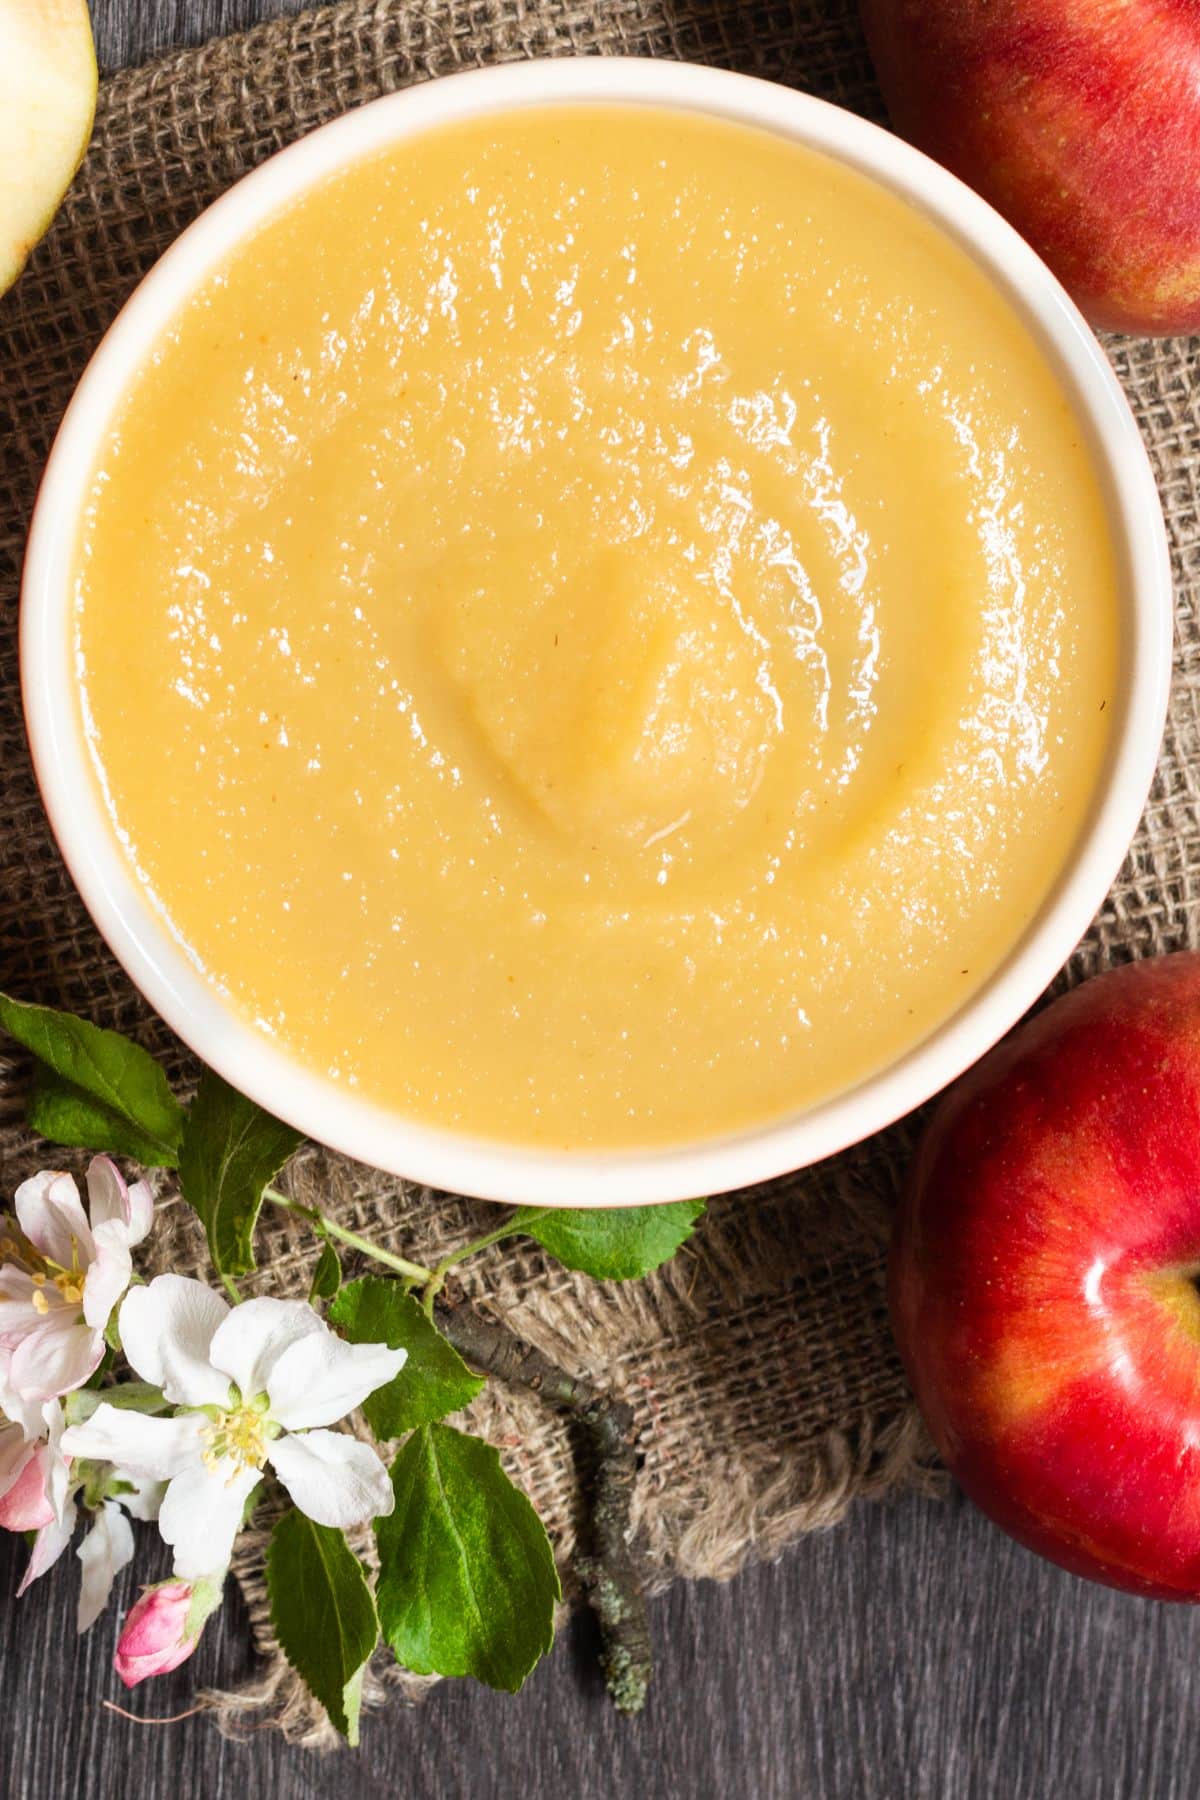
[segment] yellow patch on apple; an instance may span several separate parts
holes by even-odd
[[[0,0],[0,293],[14,283],[33,248],[48,227],[83,156],[91,134],[97,91],[97,66],[86,0]]]

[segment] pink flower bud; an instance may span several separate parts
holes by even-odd
[[[38,1444],[16,1480],[0,1500],[0,1528],[18,1532],[39,1530],[55,1519],[54,1508],[47,1494],[47,1445]]]
[[[133,1688],[146,1678],[170,1672],[189,1658],[195,1649],[207,1614],[203,1613],[189,1634],[189,1622],[193,1607],[194,1590],[191,1582],[171,1580],[145,1589],[126,1617],[114,1657],[114,1668],[126,1687]]]

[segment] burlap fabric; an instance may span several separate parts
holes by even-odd
[[[550,54],[654,54],[721,64],[794,84],[861,111],[879,111],[851,0],[353,0],[125,72],[103,86],[92,149],[59,219],[0,315],[0,984],[13,993],[69,1007],[138,1035],[188,1081],[189,1060],[140,1002],[92,929],[53,848],[32,781],[20,713],[15,642],[19,567],[28,513],[54,426],[92,347],[142,273],[203,205],[276,148],[347,108],[402,85],[482,63]],[[624,1288],[598,1285],[548,1266],[531,1247],[493,1253],[463,1275],[462,1288],[565,1364],[613,1386],[637,1406],[644,1460],[636,1495],[636,1525],[653,1586],[680,1576],[729,1576],[750,1556],[771,1556],[802,1531],[835,1522],[853,1497],[934,1479],[886,1325],[882,1261],[888,1214],[912,1131],[904,1125],[814,1171],[715,1203],[695,1243],[660,1277]],[[1114,341],[1110,349],[1153,452],[1170,528],[1178,592],[1178,652],[1170,723],[1150,806],[1121,878],[1063,979],[1195,941],[1200,882],[1197,578],[1200,574],[1199,437],[1193,402],[1197,344]],[[428,1260],[468,1235],[490,1209],[406,1186],[313,1148],[299,1162],[292,1187],[320,1200],[344,1222]],[[566,1563],[582,1519],[571,1434],[535,1400],[492,1387],[471,1410],[470,1424],[493,1440],[547,1522]],[[269,1640],[261,1598],[261,1540],[251,1539],[237,1565],[266,1660],[256,1691],[220,1709],[267,1705],[291,1735],[316,1741],[322,1728]],[[22,1066],[0,1056],[0,1180],[7,1192],[39,1157],[19,1123]],[[262,1234],[263,1287],[303,1292],[314,1251],[274,1218]],[[153,1249],[153,1264],[206,1273],[202,1243],[170,1197]]]

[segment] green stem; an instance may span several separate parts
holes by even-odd
[[[368,1239],[338,1224],[315,1207],[310,1207],[293,1200],[270,1185],[263,1189],[264,1198],[309,1220],[321,1235],[332,1238],[388,1267],[422,1289],[422,1304],[426,1315],[432,1319],[434,1304],[449,1272],[456,1266],[474,1254],[515,1233],[526,1231],[529,1224],[546,1215],[551,1208],[527,1209],[519,1219],[514,1216],[492,1231],[470,1241],[445,1257],[431,1270],[377,1246]]]
[[[241,1295],[233,1279],[225,1272],[221,1270],[221,1280],[232,1301],[235,1306],[241,1302]]]
[[[350,1247],[388,1267],[408,1280],[424,1286],[435,1279],[436,1272],[399,1256],[376,1245],[366,1238],[338,1224],[316,1208],[308,1207],[292,1200],[268,1185],[264,1190],[264,1198],[305,1217],[325,1236],[335,1238]]]
[[[447,1275],[454,1267],[474,1254],[515,1233],[526,1231],[530,1223],[548,1213],[550,1208],[527,1210],[521,1219],[512,1218],[491,1232],[472,1240],[444,1258],[435,1266],[424,1289],[422,1304],[426,1315],[432,1319],[435,1301],[443,1286]]]

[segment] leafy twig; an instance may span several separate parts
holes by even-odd
[[[339,1241],[404,1276],[407,1285],[421,1288],[422,1309],[473,1368],[536,1394],[574,1419],[586,1435],[594,1468],[591,1553],[576,1560],[576,1569],[601,1632],[601,1658],[607,1688],[618,1710],[636,1714],[644,1705],[652,1668],[652,1652],[644,1592],[630,1544],[630,1511],[637,1468],[635,1423],[632,1408],[567,1373],[507,1327],[487,1320],[468,1306],[447,1304],[441,1292],[448,1273],[467,1257],[541,1221],[551,1209],[523,1209],[486,1234],[473,1239],[429,1269],[401,1258],[334,1222],[318,1208],[304,1206],[267,1185],[263,1197],[306,1217],[320,1234]]]
[[[328,1322],[354,1342],[405,1351],[407,1381],[384,1381],[364,1398],[363,1414],[378,1440],[404,1439],[390,1475],[397,1509],[375,1520],[381,1577],[373,1592],[359,1560],[339,1530],[285,1514],[275,1534],[294,1554],[268,1563],[272,1616],[288,1657],[342,1734],[353,1737],[363,1667],[381,1630],[402,1665],[417,1673],[469,1674],[505,1691],[516,1691],[552,1641],[554,1609],[562,1595],[549,1539],[531,1504],[507,1478],[495,1449],[444,1422],[475,1398],[486,1373],[534,1393],[564,1412],[586,1436],[592,1459],[592,1543],[576,1566],[600,1628],[607,1686],[619,1710],[640,1711],[651,1676],[651,1650],[642,1583],[630,1544],[631,1500],[638,1466],[633,1409],[565,1372],[509,1330],[443,1298],[445,1278],[468,1257],[515,1234],[526,1234],[562,1266],[601,1281],[637,1280],[657,1269],[686,1243],[705,1204],[698,1200],[627,1209],[513,1208],[500,1223],[427,1267],[382,1247],[273,1185],[302,1141],[299,1132],[264,1111],[208,1070],[186,1110],[149,1054],[124,1037],[48,1008],[24,1005],[0,995],[0,1025],[35,1055],[35,1086],[26,1114],[32,1126],[61,1142],[178,1171],[180,1195],[204,1224],[214,1271],[237,1304],[238,1280],[256,1269],[254,1237],[264,1199],[305,1219],[322,1246],[308,1300],[330,1301]],[[399,1281],[367,1277],[343,1285],[339,1243],[383,1266]],[[82,1389],[68,1399],[68,1411],[131,1400],[136,1383]],[[427,1558],[425,1548],[439,1533],[450,1550]],[[121,1339],[110,1322],[105,1369]],[[198,1636],[197,1587],[187,1614]],[[70,1423],[84,1430],[86,1411]]]
[[[441,1292],[447,1276],[455,1266],[478,1252],[514,1234],[527,1231],[530,1218],[537,1219],[549,1212],[550,1208],[542,1208],[533,1213],[513,1214],[498,1227],[486,1234],[472,1239],[458,1249],[444,1257],[430,1273],[424,1289],[422,1303],[427,1316],[433,1318],[434,1304]]]
[[[338,1224],[317,1208],[305,1205],[290,1198],[270,1185],[263,1189],[263,1198],[273,1203],[308,1219],[322,1238],[335,1238],[349,1247],[389,1268],[401,1276],[410,1284],[424,1285],[434,1280],[436,1272],[403,1258]]]
[[[533,1392],[574,1419],[586,1434],[594,1465],[591,1554],[578,1558],[575,1566],[600,1629],[602,1665],[609,1694],[620,1712],[638,1713],[644,1705],[652,1670],[652,1647],[643,1586],[630,1542],[630,1511],[637,1468],[635,1419],[632,1406],[594,1389],[588,1382],[569,1374],[505,1326],[485,1319],[468,1304],[453,1305],[441,1300],[436,1315],[438,1327],[469,1364],[503,1382]]]
[[[430,1268],[403,1258],[339,1224],[318,1208],[294,1200],[269,1184],[262,1189],[264,1199],[306,1218],[319,1235],[327,1239],[335,1239],[402,1276],[408,1286],[421,1288],[423,1310],[432,1319],[434,1306],[448,1274],[463,1261],[513,1234],[522,1232],[552,1209],[526,1209],[520,1214],[514,1213],[498,1227],[487,1233],[473,1238]]]

